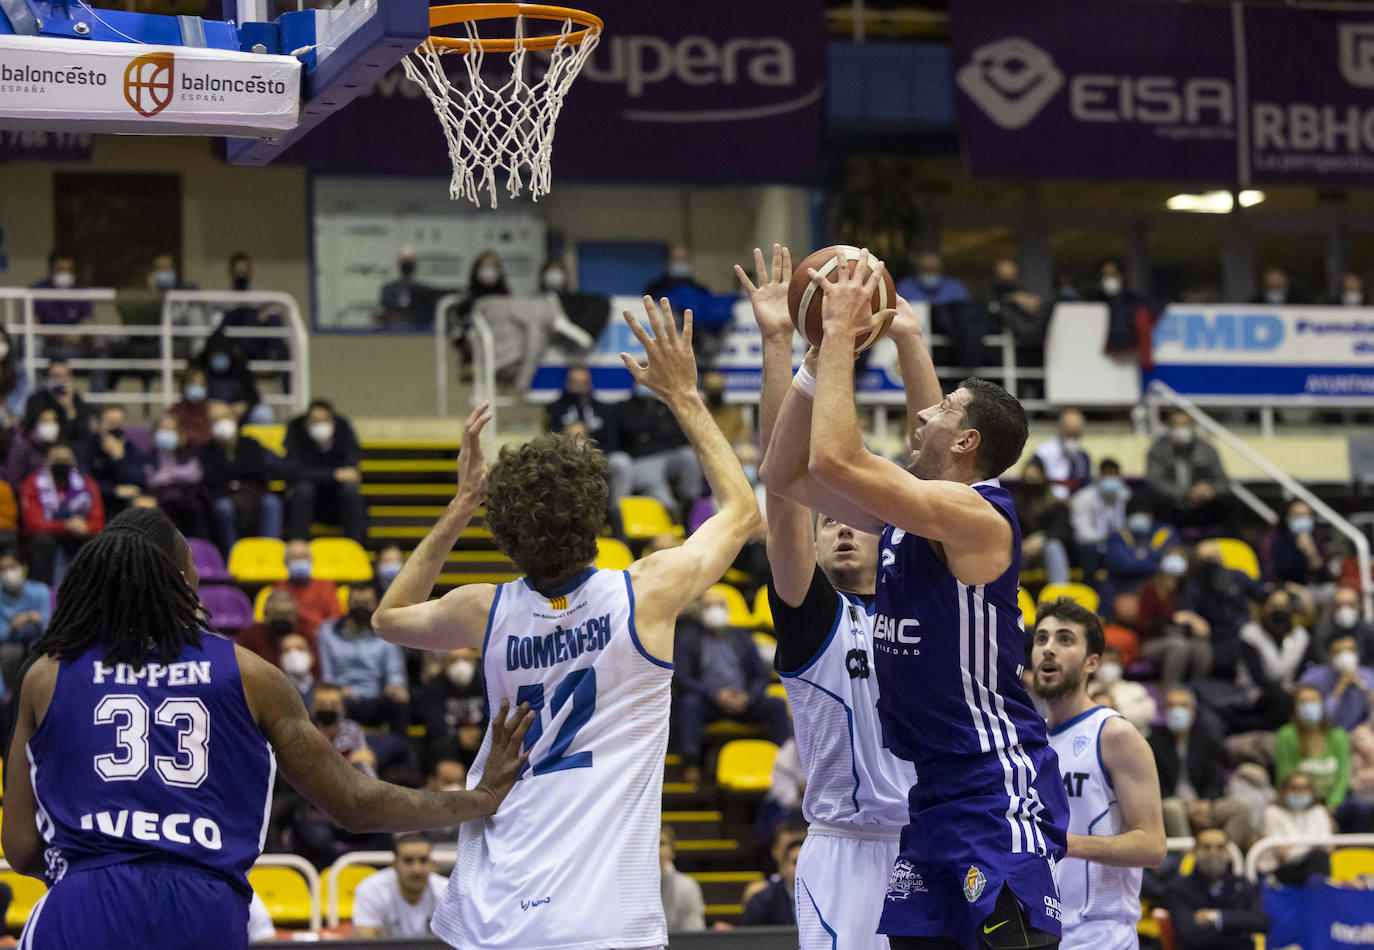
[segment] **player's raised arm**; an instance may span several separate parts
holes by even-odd
[[[1119,867],[1159,867],[1166,857],[1166,835],[1162,815],[1160,787],[1153,754],[1146,739],[1122,717],[1114,717],[1103,725],[1100,740],[1102,763],[1111,780],[1121,807],[1123,821],[1128,830],[1113,836],[1068,835],[1068,857]]]
[[[311,721],[297,690],[279,670],[239,646],[236,651],[248,706],[274,751],[282,773],[303,796],[347,830],[357,833],[373,831],[418,831],[449,827],[461,822],[494,814],[513,786],[525,757],[520,745],[535,715],[524,703],[509,717],[509,701],[503,701],[499,715],[492,717],[490,750],[481,782],[472,791],[450,792],[405,788],[370,778],[349,765]]]
[[[465,422],[458,464],[458,489],[443,515],[420,543],[385,592],[373,617],[373,628],[381,638],[403,646],[437,651],[481,647],[486,619],[496,590],[492,584],[463,585],[438,600],[428,600],[452,549],[485,499],[487,469],[479,435],[492,416],[487,402],[475,407]]]
[[[732,448],[711,417],[698,392],[696,364],[691,345],[692,311],[685,311],[683,332],[677,332],[666,298],[658,305],[646,296],[645,309],[653,336],[627,311],[623,316],[645,349],[648,365],[641,365],[627,354],[621,356],[634,378],[659,396],[673,413],[697,455],[719,509],[679,547],[659,552],[634,563],[629,571],[635,594],[638,635],[647,650],[660,659],[671,659],[674,623],[679,612],[722,576],[749,537],[758,529],[761,519],[754,493]]]
[[[943,394],[921,323],[910,303],[898,295],[895,304],[896,312],[889,333],[897,349],[900,369],[905,392],[908,438],[913,440],[919,424],[918,417],[922,411],[941,402]]]

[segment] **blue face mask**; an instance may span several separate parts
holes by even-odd
[[[1143,535],[1148,533],[1153,523],[1151,516],[1147,514],[1140,513],[1131,515],[1127,520],[1127,527],[1134,535]]]
[[[1105,495],[1116,496],[1121,494],[1124,490],[1124,483],[1119,477],[1113,476],[1107,476],[1100,479],[1099,484],[1099,492]]]
[[[296,560],[288,562],[287,566],[289,579],[297,582],[310,580],[312,570],[312,562],[309,560]]]
[[[918,275],[918,280],[921,286],[928,290],[934,290],[940,286],[942,279],[942,275],[926,273]]]
[[[1320,701],[1305,701],[1297,704],[1296,709],[1296,715],[1299,722],[1306,725],[1317,725],[1323,720],[1323,707]]]
[[[154,444],[159,450],[170,451],[177,449],[179,438],[176,431],[163,429],[158,429],[154,435]]]
[[[1310,533],[1314,530],[1315,522],[1312,517],[1295,517],[1289,520],[1288,525],[1291,533],[1295,535]]]
[[[383,562],[378,564],[377,569],[378,578],[388,583],[395,579],[402,567],[402,564],[395,562]]]
[[[1312,793],[1294,793],[1287,796],[1287,802],[1289,809],[1295,812],[1300,812],[1305,811],[1311,807],[1314,799]]]
[[[1192,710],[1187,707],[1169,707],[1166,713],[1166,725],[1171,732],[1180,733],[1188,730],[1192,723]]]
[[[197,402],[205,399],[207,395],[207,391],[205,386],[198,384],[188,384],[183,391],[186,399],[193,402]]]
[[[1174,577],[1182,577],[1187,571],[1187,559],[1182,555],[1176,553],[1167,555],[1161,560],[1160,569],[1167,575]]]
[[[230,357],[224,353],[216,353],[211,355],[208,361],[209,367],[213,373],[224,373],[229,369],[231,362]]]

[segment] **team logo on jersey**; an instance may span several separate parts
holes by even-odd
[[[1084,735],[1079,735],[1074,738],[1073,747],[1073,753],[1075,757],[1081,756],[1087,749],[1091,742],[1091,737]]]
[[[850,679],[869,678],[870,674],[870,669],[867,654],[863,649],[853,649],[846,654],[846,665]]]
[[[976,866],[971,866],[964,876],[962,888],[967,901],[971,903],[977,900],[984,891],[987,881],[983,872]]]
[[[894,901],[908,899],[912,893],[929,893],[920,874],[914,870],[914,866],[905,859],[897,859],[890,873],[887,895],[887,899]]]
[[[549,601],[551,609],[558,610],[566,610],[568,606],[568,600],[566,596],[559,596],[561,597],[550,598]]]

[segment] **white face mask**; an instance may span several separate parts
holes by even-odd
[[[1363,296],[1361,292],[1356,290],[1346,290],[1342,296],[1342,303],[1346,306],[1360,306],[1363,302]]]
[[[309,429],[309,433],[312,439],[318,444],[322,446],[326,445],[331,442],[335,429],[333,422],[318,422],[310,424]]]
[[[1101,665],[1098,670],[1095,676],[1096,680],[1105,685],[1111,685],[1120,681],[1122,673],[1122,668],[1120,664],[1107,662]]]
[[[0,571],[0,583],[7,589],[14,591],[20,590],[25,580],[25,574],[23,568],[17,567],[13,567]]]
[[[1075,437],[1071,437],[1062,440],[1062,446],[1065,453],[1075,454],[1082,449],[1082,442],[1080,438]]]
[[[1101,281],[1101,286],[1105,295],[1110,296],[1115,296],[1121,293],[1123,286],[1122,278],[1118,276],[1104,276]]]
[[[707,629],[716,630],[725,628],[729,623],[729,612],[727,608],[717,604],[705,608],[701,615],[701,622]]]
[[[49,444],[56,442],[60,434],[60,428],[58,422],[45,421],[37,424],[35,428],[35,433],[40,441]]]
[[[0,360],[4,359],[9,355],[10,347],[8,342],[0,340]]]
[[[219,441],[224,442],[232,440],[237,432],[237,425],[232,419],[226,418],[222,418],[215,421],[212,425],[211,430],[213,438]]]
[[[502,278],[502,270],[498,267],[488,265],[484,265],[478,269],[476,276],[478,282],[485,285],[494,285],[500,282]]]
[[[1335,655],[1332,659],[1332,665],[1335,670],[1341,673],[1351,673],[1356,671],[1359,666],[1359,659],[1357,653],[1347,650]]]
[[[1170,427],[1170,437],[1175,444],[1180,446],[1191,444],[1194,438],[1194,429],[1190,426]]]
[[[678,279],[689,279],[692,275],[692,266],[690,261],[684,260],[676,260],[669,263],[667,268],[669,276]]]
[[[51,279],[52,287],[60,289],[69,289],[73,287],[75,282],[74,274],[70,272],[58,272],[51,275]]]
[[[154,433],[154,442],[156,447],[161,450],[170,451],[177,448],[179,442],[178,433],[174,430],[160,429]]]
[[[313,664],[312,658],[308,652],[300,650],[288,650],[282,654],[280,662],[282,670],[289,676],[296,677],[302,677],[311,672]]]
[[[1265,299],[1269,304],[1276,305],[1284,304],[1286,294],[1283,290],[1268,290],[1265,294]]]
[[[170,289],[175,286],[177,276],[175,270],[167,269],[158,269],[153,272],[153,277],[155,285],[162,289]]]
[[[1333,620],[1338,627],[1347,629],[1355,627],[1358,623],[1360,619],[1360,611],[1358,607],[1348,604],[1344,604],[1337,607],[1333,613]]]
[[[475,676],[476,666],[471,660],[461,659],[456,659],[447,666],[445,672],[447,677],[454,686],[464,688],[471,684]]]
[[[566,286],[566,276],[564,272],[560,270],[548,270],[543,277],[543,285],[546,290],[554,292],[560,292],[564,290]]]

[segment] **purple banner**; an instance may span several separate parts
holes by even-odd
[[[1155,180],[1249,185],[1253,183],[1374,184],[1374,13],[1265,7],[1019,0],[953,0],[952,11],[955,78],[965,153],[973,175],[998,177]]]
[[[824,131],[825,39],[822,0],[789,0],[785,17],[767,0],[696,0],[692,3],[655,4],[634,0],[594,0],[585,7],[603,18],[606,26],[602,40],[566,98],[554,142],[553,179],[712,183],[749,182],[811,182],[818,173]],[[327,172],[443,173],[450,167],[444,139],[427,99],[397,66],[373,90],[333,116],[288,152],[284,158]],[[450,75],[462,75],[461,58],[451,55]],[[505,56],[488,56],[488,63],[507,68]]]

